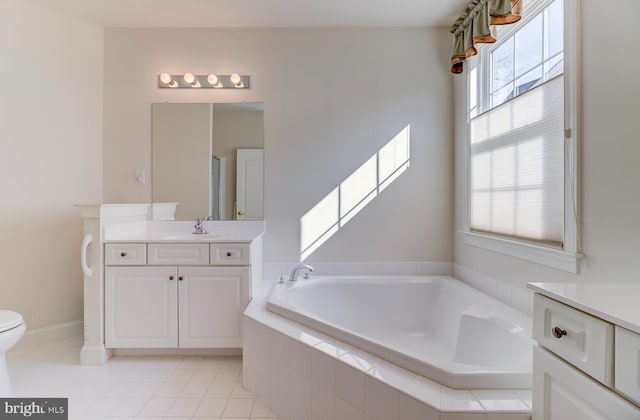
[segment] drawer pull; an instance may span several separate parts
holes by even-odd
[[[231,252],[227,252],[226,255],[227,257],[231,257],[232,255],[232,253]]]
[[[174,276],[172,274],[169,278],[169,280],[174,280]]]
[[[121,252],[120,255],[121,257],[125,257],[127,255],[126,252]]]
[[[562,329],[558,327],[554,327],[552,330],[552,335],[557,338],[559,339],[563,336],[567,335],[567,331]]]
[[[184,277],[183,279],[183,276],[179,276],[178,279],[179,281],[183,281]]]

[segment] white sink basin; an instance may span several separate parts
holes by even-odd
[[[216,238],[222,235],[210,233],[204,234],[197,234],[189,233],[187,234],[182,234],[168,235],[162,236],[162,240],[178,240],[191,241],[206,240]]]

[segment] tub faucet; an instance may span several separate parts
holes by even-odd
[[[199,218],[197,218],[195,222],[193,234],[205,234],[209,233],[205,230],[203,225],[202,224],[202,220]]]
[[[306,273],[313,272],[313,267],[310,266],[305,264],[299,264],[299,265],[294,266],[291,272],[289,280],[292,282],[296,282],[298,279],[299,273],[302,271],[306,271]]]

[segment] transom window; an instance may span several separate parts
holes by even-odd
[[[490,53],[491,71],[491,86],[490,107],[492,108],[523,93],[564,72],[563,51],[563,0],[555,0],[541,12],[522,27],[513,35],[509,37]]]
[[[534,16],[523,25],[518,24],[498,28],[499,40],[497,44],[481,46],[480,55],[483,71],[479,72],[477,64],[470,69],[469,116],[472,118],[485,111],[495,107],[563,73],[564,69],[564,4],[563,0],[528,3],[532,5]],[[478,86],[484,83],[477,78],[483,73],[484,82],[487,86]],[[534,9],[540,8],[540,4],[547,4],[540,12]],[[532,12],[527,8],[526,13]]]

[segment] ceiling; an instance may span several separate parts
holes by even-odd
[[[33,3],[90,21],[104,27],[173,27],[177,28],[196,27],[344,27],[387,26],[450,26],[455,18],[461,14],[469,0],[248,0],[29,0]]]

